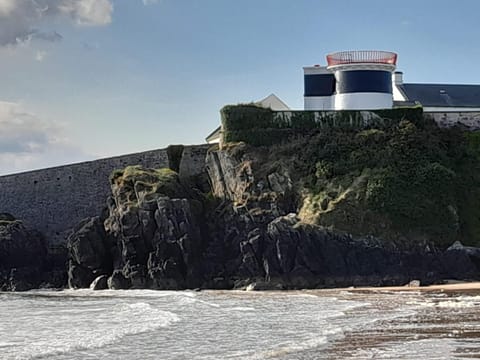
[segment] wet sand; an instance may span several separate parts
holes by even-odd
[[[450,283],[427,286],[357,287],[344,288],[336,296],[340,299],[367,301],[367,306],[347,312],[346,315],[353,318],[362,314],[366,317],[371,317],[373,323],[359,329],[346,330],[343,337],[330,346],[325,353],[326,359],[390,359],[480,359],[480,282],[451,282]]]
[[[436,285],[422,286],[411,286],[407,285],[403,286],[379,287],[353,287],[342,289],[340,290],[357,291],[451,291],[460,292],[465,291],[480,290],[480,282],[456,282],[454,283],[449,283]]]

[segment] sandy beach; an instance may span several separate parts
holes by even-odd
[[[350,287],[341,290],[356,291],[463,291],[480,290],[480,282],[452,282],[452,283],[424,286],[412,286],[406,285],[402,286],[380,287]]]

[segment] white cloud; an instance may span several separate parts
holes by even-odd
[[[40,50],[36,52],[35,59],[36,60],[39,62],[42,62],[44,60],[48,53],[45,51]]]
[[[15,7],[15,2],[10,0],[0,0],[0,15],[3,16],[7,16],[12,12]]]
[[[109,24],[112,20],[113,5],[110,0],[64,0],[60,1],[56,1],[58,3],[58,8],[62,13],[67,14],[79,24],[82,25],[89,25],[96,26]]]
[[[90,157],[73,144],[65,137],[63,128],[60,124],[53,121],[44,120],[35,114],[27,111],[20,103],[0,102],[0,174],[4,174],[38,168],[84,160]]]
[[[32,39],[36,39],[48,41],[57,41],[63,38],[57,31],[42,31],[41,26],[58,18],[64,18],[71,19],[75,24],[89,26],[100,26],[109,24],[112,20],[113,6],[112,0],[0,0],[0,46],[11,45],[15,45]]]
[[[158,2],[158,0],[142,0],[143,4],[146,6],[154,4],[157,4]]]

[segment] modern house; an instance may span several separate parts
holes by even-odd
[[[403,73],[395,70],[396,66],[397,54],[391,52],[366,50],[368,51],[347,51],[334,53],[327,56],[327,66],[313,65],[315,66],[304,67],[304,110],[368,110],[418,104],[423,106],[425,112],[465,112],[480,111],[480,85],[433,84],[403,83]]]
[[[327,55],[327,66],[316,65],[304,68],[304,109],[321,111],[342,110],[364,110],[387,109],[393,107],[392,80],[392,74],[396,67],[397,54],[384,51],[344,51]]]
[[[460,125],[472,129],[480,129],[480,85],[438,84],[404,83],[402,72],[396,71],[397,54],[393,52],[370,50],[346,51],[333,53],[326,56],[327,66],[316,65],[304,67],[304,111],[368,110],[385,109],[407,106],[421,105],[425,113],[433,117],[440,126],[447,126]],[[290,110],[286,104],[273,94],[256,103],[262,106],[271,108],[276,111],[286,111]],[[221,131],[220,126],[206,138],[208,143],[218,142]]]

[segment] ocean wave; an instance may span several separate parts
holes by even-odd
[[[238,306],[240,307],[234,307],[225,309],[225,310],[230,311],[247,311],[247,312],[251,311],[255,311],[256,309],[252,307],[242,307]]]
[[[119,341],[126,336],[154,331],[159,328],[168,326],[179,321],[178,315],[172,312],[158,309],[145,302],[137,302],[133,303],[122,303],[109,307],[105,307],[103,313],[95,312],[93,318],[88,311],[79,314],[75,318],[71,315],[66,318],[62,316],[56,316],[51,312],[49,317],[43,315],[34,326],[40,328],[43,324],[44,331],[40,339],[29,339],[18,346],[11,346],[1,355],[8,359],[44,359],[56,355],[105,346]],[[69,324],[62,324],[63,319],[68,319]]]
[[[325,347],[334,340],[343,337],[343,330],[339,327],[323,330],[320,334],[311,334],[310,337],[300,341],[294,342],[293,341],[280,344],[276,347],[250,356],[245,358],[250,360],[263,359],[268,359],[288,356],[289,354],[300,353],[309,350],[319,348],[320,349]]]

